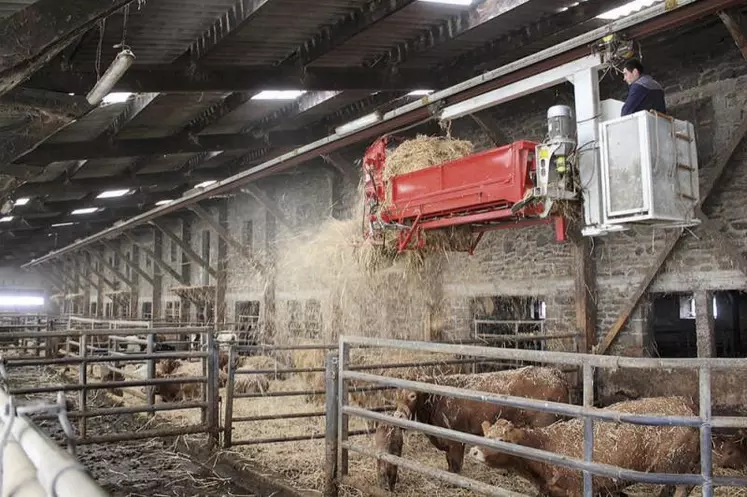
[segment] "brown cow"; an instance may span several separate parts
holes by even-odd
[[[690,473],[697,467],[699,460],[699,432],[696,428],[665,426],[646,426],[623,423],[595,422],[593,461],[638,471],[664,473]],[[470,457],[491,467],[511,470],[533,483],[541,493],[553,497],[581,497],[583,493],[583,477],[580,471],[518,457],[480,447],[472,447],[469,452]],[[484,436],[492,439],[551,452],[583,460],[583,419],[559,422],[543,428],[518,428],[508,420],[500,419],[493,426],[488,422],[483,423]],[[681,397],[660,397],[623,402],[611,405],[608,409],[628,413],[679,416],[696,416],[687,398]],[[635,482],[602,477],[593,477],[593,494],[604,495],[617,492]],[[676,495],[686,497],[693,487],[678,487]]]
[[[481,424],[485,420],[491,423],[500,418],[508,419],[520,426],[545,427],[558,419],[554,414],[517,409],[513,407],[411,391],[402,391],[398,400],[398,410],[404,412],[408,418],[414,419],[420,422],[476,435],[483,435]],[[497,394],[502,394],[565,403],[569,402],[569,385],[561,371],[551,368],[530,366],[523,368],[489,373],[452,375],[426,380],[441,385]],[[427,436],[433,445],[446,453],[449,471],[459,473],[462,467],[464,455],[464,444],[431,436]]]
[[[737,436],[719,435],[713,435],[713,460],[715,465],[723,468],[739,470],[747,467],[747,444],[745,440],[741,439]]]
[[[172,383],[170,384],[159,384],[155,386],[155,393],[160,396],[164,403],[178,402],[182,402],[190,400],[199,399],[201,392],[201,385],[198,383],[184,383],[182,384]],[[177,378],[181,375],[172,375],[173,378]]]
[[[375,449],[401,457],[403,445],[403,429],[398,427],[379,423],[377,427],[375,437]],[[377,468],[379,485],[383,488],[393,491],[397,480],[398,466],[382,460],[377,460]],[[405,414],[400,411],[395,411],[393,417],[405,418]]]

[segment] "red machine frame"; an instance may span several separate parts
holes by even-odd
[[[369,215],[369,221],[394,225],[400,229],[398,250],[403,252],[414,238],[416,248],[425,247],[422,231],[448,227],[469,225],[471,232],[477,234],[467,251],[471,254],[486,231],[523,227],[531,225],[555,223],[556,241],[565,241],[565,219],[561,216],[538,217],[545,211],[542,203],[532,203],[514,213],[511,209],[513,205],[523,200],[534,185],[536,143],[529,141],[517,141],[510,144],[416,171],[395,176],[389,179],[389,185],[384,181],[383,174],[389,137],[383,137],[372,144],[365,153],[363,164],[366,173],[365,194],[370,204],[379,209]],[[387,187],[391,193],[391,202],[386,201]]]

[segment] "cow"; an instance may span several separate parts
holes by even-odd
[[[481,424],[485,420],[491,423],[500,418],[507,419],[520,426],[529,426],[536,427],[547,426],[558,419],[554,414],[523,410],[513,407],[405,390],[399,393],[397,403],[397,410],[404,413],[405,417],[420,422],[476,435],[483,435]],[[424,380],[436,384],[496,394],[502,394],[563,403],[569,403],[569,385],[562,372],[556,369],[532,366],[523,368],[489,373],[452,375]],[[464,444],[431,436],[427,436],[432,444],[440,450],[446,452],[449,472],[460,474],[464,456]]]
[[[644,472],[671,473],[691,473],[699,464],[699,433],[696,428],[671,426],[648,426],[607,422],[595,422],[593,462]],[[582,419],[560,421],[549,426],[540,428],[518,427],[506,419],[499,419],[493,424],[486,421],[481,424],[484,436],[490,439],[547,451],[573,458],[583,460],[583,442],[584,424]],[[525,478],[537,487],[540,493],[552,497],[581,497],[583,493],[583,478],[582,473],[572,469],[510,455],[476,446],[470,449],[469,457],[490,467],[509,470]],[[691,402],[684,397],[657,397],[623,402],[611,405],[607,409],[625,413],[673,416],[696,416]],[[606,495],[619,492],[634,482],[604,477],[593,477],[593,495]],[[677,488],[676,496],[686,497],[692,489],[691,485]]]
[[[376,449],[399,457],[402,453],[403,443],[403,429],[395,426],[383,424],[380,423],[377,427],[374,440]],[[393,491],[396,484],[398,469],[397,465],[381,460],[377,460],[377,469],[379,485],[383,488]],[[400,411],[395,411],[394,417],[405,418],[405,413]]]
[[[736,436],[722,435],[713,434],[713,460],[715,465],[720,467],[729,469],[740,470],[747,467],[747,444],[745,440]]]
[[[176,402],[181,402],[200,398],[201,386],[199,383],[185,383],[181,384],[172,383],[168,384],[157,384],[154,389],[156,394],[160,396],[163,401],[167,403]],[[173,375],[172,378],[178,378],[180,375]]]

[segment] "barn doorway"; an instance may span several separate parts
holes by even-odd
[[[668,294],[654,294],[652,302],[653,306],[652,334],[657,356],[667,358],[680,358],[697,357],[696,321],[694,296],[690,293],[672,293]],[[713,308],[716,356],[727,358],[747,357],[747,293],[731,290],[714,292],[712,304]]]

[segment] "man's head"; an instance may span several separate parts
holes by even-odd
[[[644,71],[643,66],[639,60],[635,59],[628,59],[623,65],[623,75],[625,82],[629,85],[633,84],[637,80],[643,75]]]

